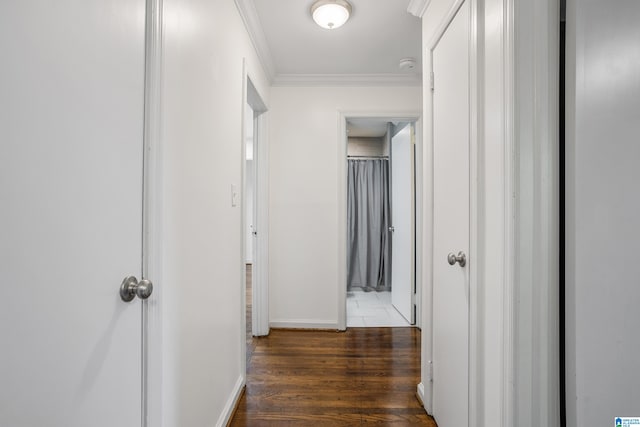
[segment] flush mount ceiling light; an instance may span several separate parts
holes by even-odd
[[[344,0],[317,0],[311,7],[311,13],[314,21],[320,26],[326,29],[334,29],[340,27],[348,20],[352,10],[351,4]]]

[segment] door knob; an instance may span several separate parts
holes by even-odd
[[[142,279],[139,283],[135,276],[127,276],[123,281],[120,288],[120,295],[122,300],[126,302],[130,302],[134,299],[136,295],[141,299],[147,299],[151,295],[153,290],[153,286],[152,282],[147,279]]]
[[[466,255],[461,251],[456,255],[453,253],[449,253],[447,259],[449,264],[451,265],[455,265],[457,261],[462,268],[466,265]]]
[[[390,232],[394,232],[395,230],[394,226],[389,226],[388,229]]]

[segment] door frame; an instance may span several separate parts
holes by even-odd
[[[142,427],[163,425],[163,321],[162,216],[163,208],[162,187],[163,189],[161,98],[162,87],[163,35],[163,0],[146,0],[145,27],[145,53],[143,159],[143,185],[142,278],[149,278],[154,284],[153,295],[147,300],[142,301]]]
[[[338,111],[338,148],[337,152],[338,160],[337,199],[338,213],[338,246],[337,250],[338,264],[338,305],[337,309],[338,315],[337,329],[341,331],[346,330],[347,270],[347,161],[347,119],[352,118],[373,118],[397,122],[415,122],[415,160],[422,157],[422,112],[416,111],[377,111]],[[415,161],[415,219],[414,224],[415,259],[419,260],[422,256],[422,245],[418,243],[423,241],[422,227],[423,207],[423,171],[421,162]],[[420,319],[422,319],[422,263],[416,261],[415,265],[416,313],[416,320],[415,327],[420,327]]]
[[[243,105],[248,104],[253,111],[254,149],[254,211],[256,216],[254,220],[257,226],[257,233],[254,243],[254,254],[252,274],[252,330],[254,336],[265,336],[269,334],[268,263],[268,156],[266,117],[267,108],[262,98],[252,82],[252,78],[247,69],[246,59],[243,57],[243,63],[242,138],[242,185],[241,189],[242,199],[242,229],[241,233],[242,243],[242,314],[242,335],[246,333],[246,276],[245,272],[246,234],[247,227],[246,220],[246,205],[243,200],[246,192],[246,159],[245,124],[247,112]],[[244,347],[243,354],[247,351]],[[243,335],[243,344],[245,339]]]

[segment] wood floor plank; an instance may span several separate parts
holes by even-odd
[[[351,328],[347,332],[317,331],[274,330],[268,337],[252,340],[252,354],[249,360],[246,390],[229,425],[234,427],[245,426],[354,426],[373,425],[396,426],[423,426],[436,427],[436,423],[424,410],[415,396],[416,386],[420,380],[420,332],[413,328]]]
[[[229,425],[233,427],[285,427],[292,426],[329,427],[373,425],[382,426],[418,426],[437,427],[435,422],[424,410],[415,396],[416,386],[420,379],[420,332],[412,328],[353,328],[344,333],[319,331],[273,330],[268,337],[252,338],[251,323],[252,267],[249,263],[247,267],[247,363],[248,369],[247,386]]]

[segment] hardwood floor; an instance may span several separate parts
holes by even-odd
[[[247,350],[246,354],[247,362],[247,366],[249,366],[254,347],[252,335],[252,264],[246,264],[246,342]]]
[[[246,389],[229,426],[357,426],[373,424],[398,426],[417,425],[436,427],[434,420],[426,414],[415,395],[416,386],[419,381],[420,357],[420,334],[416,328],[351,328],[347,332],[317,331],[273,330],[268,337],[251,339],[248,351],[248,375]]]

